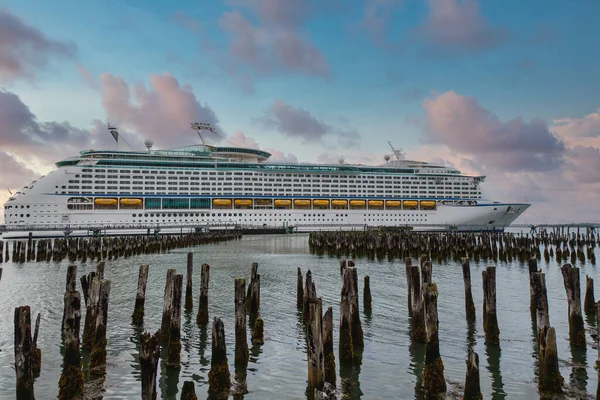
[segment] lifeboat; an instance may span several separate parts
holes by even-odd
[[[116,199],[104,198],[96,198],[94,202],[95,205],[100,206],[115,206],[117,205],[117,201]]]
[[[420,202],[421,209],[435,209],[436,206],[436,202],[434,201],[428,201],[424,200]]]
[[[318,199],[313,201],[313,206],[316,207],[329,207],[329,200]]]
[[[121,206],[134,207],[141,207],[142,205],[142,201],[141,199],[123,198],[119,200],[121,201],[120,202]]]
[[[380,208],[382,207],[384,202],[381,200],[369,200],[368,203],[369,208]]]
[[[272,206],[272,200],[270,199],[255,199],[254,202],[255,206]]]
[[[386,203],[386,208],[391,209],[397,209],[401,207],[401,201],[397,200],[387,200]]]
[[[278,199],[280,200],[274,200],[276,201],[274,203],[275,207],[286,208],[290,208],[292,203],[292,201],[291,200],[283,199]]]
[[[234,201],[235,207],[251,207],[252,205],[252,200],[250,199],[237,199],[235,200]]]
[[[311,204],[311,202],[310,200],[302,199],[297,199],[295,200],[294,201],[294,207],[297,208],[310,208]]]
[[[364,200],[350,200],[350,207],[353,208],[364,208],[366,204],[366,201]]]
[[[347,200],[332,200],[331,203],[332,207],[337,208],[347,208],[348,202]]]
[[[418,202],[415,200],[407,200],[403,201],[403,208],[406,209],[416,209],[418,205]]]
[[[230,199],[213,199],[213,208],[231,208],[232,202],[232,200]]]

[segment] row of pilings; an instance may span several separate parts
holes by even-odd
[[[105,262],[100,261],[95,270],[80,278],[80,291],[77,290],[77,265],[70,265],[67,270],[61,336],[64,349],[62,371],[58,384],[58,400],[77,400],[87,398],[102,398],[106,373],[108,317],[111,282],[105,278]],[[141,399],[152,400],[157,398],[157,370],[161,358],[167,370],[178,374],[181,366],[181,310],[192,311],[194,307],[192,290],[193,254],[188,252],[186,279],[174,269],[167,269],[161,325],[155,332],[138,332],[141,385]],[[254,347],[264,344],[264,324],[260,316],[260,277],[257,263],[252,263],[247,289],[245,278],[236,278],[233,283],[235,287],[235,367],[246,368],[249,361],[247,330],[251,329],[251,342]],[[40,374],[42,354],[36,343],[41,319],[38,313],[34,332],[32,337],[30,306],[15,308],[14,322],[15,342],[16,399],[35,399],[34,380]],[[230,395],[247,394],[245,378],[237,375],[232,380],[227,359],[224,323],[219,317],[214,317],[212,323],[212,344],[211,367],[208,377],[210,397],[223,400]],[[146,288],[149,275],[149,265],[144,264],[139,267],[138,283],[131,323],[138,328],[144,326]],[[202,263],[197,318],[197,324],[201,327],[208,324],[208,285],[210,278],[210,266]],[[190,400],[197,399],[193,381],[185,381],[181,394],[181,399]],[[89,357],[87,371],[91,378],[85,383],[82,358]],[[82,308],[85,308],[85,317],[82,322]],[[82,304],[81,293],[85,299]]]
[[[464,257],[468,257],[477,262],[483,260],[510,262],[514,260],[525,262],[531,258],[540,260],[543,256],[546,261],[555,258],[557,262],[584,263],[588,260],[592,265],[596,263],[594,249],[600,243],[594,233],[562,235],[554,233],[521,234],[492,232],[465,233],[459,232],[426,232],[379,230],[367,231],[344,231],[314,232],[309,235],[309,249],[314,254],[340,257],[399,260],[409,257],[418,257],[423,254],[438,262],[453,260],[459,262]]]
[[[177,248],[186,248],[206,244],[239,239],[241,235],[240,231],[227,230],[202,233],[195,233],[172,235],[146,236],[139,235],[135,236],[100,237],[78,237],[51,239],[41,239],[35,240],[31,237],[27,240],[0,242],[0,263],[12,259],[16,263],[50,261],[59,262],[66,260],[71,262],[82,261],[80,262],[107,260],[130,257],[135,255],[157,253],[164,253]]]

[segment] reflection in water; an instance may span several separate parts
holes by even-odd
[[[426,345],[422,343],[412,340],[412,338],[409,338],[409,349],[410,365],[409,369],[415,377],[415,399],[423,399],[424,395],[422,387],[422,374],[424,367],[425,356],[426,350]]]
[[[467,354],[470,354],[473,350],[476,344],[476,322],[474,321],[470,321],[472,322],[467,322]]]
[[[206,370],[210,365],[210,359],[206,358],[205,351],[206,353],[206,349],[208,342],[208,324],[204,324],[199,326],[199,351],[201,370]]]
[[[183,312],[184,319],[182,329],[183,333],[181,342],[183,350],[187,353],[192,353],[192,340],[189,339],[194,337],[193,333],[195,322],[195,320],[192,324],[193,311],[188,309]],[[185,340],[186,337],[188,340]]]
[[[572,365],[572,369],[569,377],[569,381],[571,388],[576,389],[582,393],[586,393],[588,375],[586,366],[587,358],[586,351],[586,347],[571,346]]]
[[[487,345],[486,343],[485,348],[487,359],[488,366],[487,369],[491,373],[492,379],[492,385],[493,393],[492,397],[494,400],[506,398],[506,393],[504,390],[504,386],[500,369],[500,363],[501,351],[500,346],[496,345]]]
[[[344,399],[360,399],[363,394],[360,388],[359,376],[360,374],[362,362],[362,350],[355,349],[355,358],[352,364],[340,362],[340,369],[341,391]]]
[[[180,368],[167,368],[166,365],[165,360],[167,360],[168,352],[166,346],[161,346],[161,353],[159,386],[161,394],[161,399],[174,399],[178,392],[178,388]]]
[[[134,344],[136,350],[132,353],[133,361],[130,365],[132,367],[134,375],[136,376],[138,381],[141,381],[141,368],[139,362],[139,340],[140,336],[143,332],[143,325],[136,325],[132,324],[132,333],[130,337],[130,342]]]

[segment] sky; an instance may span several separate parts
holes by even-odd
[[[483,191],[491,200],[529,202],[533,206],[517,220],[522,223],[600,222],[600,54],[598,48],[600,1],[527,0],[226,0],[198,1],[116,0],[8,1],[0,4],[0,204],[13,192],[53,168],[55,162],[89,148],[117,149],[106,124],[114,124],[133,149],[144,149],[144,140],[151,138],[158,149],[199,143],[199,137],[189,128],[191,122],[210,122],[219,134],[206,138],[216,144],[233,144],[270,151],[277,162],[359,163],[377,166],[391,151],[387,141],[406,152],[406,158],[449,165],[467,173],[487,176]]]

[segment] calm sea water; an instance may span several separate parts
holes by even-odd
[[[239,241],[178,250],[167,254],[145,255],[106,263],[105,277],[112,281],[108,319],[107,373],[104,399],[124,399],[139,398],[141,392],[136,344],[139,331],[130,324],[135,297],[139,263],[150,263],[146,302],[145,329],[154,332],[160,327],[166,268],[174,268],[185,276],[187,251],[194,252],[194,312],[182,314],[182,349],[180,374],[169,374],[159,367],[159,396],[165,399],[178,399],[184,380],[194,380],[199,399],[207,398],[207,380],[210,367],[210,329],[195,326],[201,262],[210,264],[209,312],[211,317],[220,315],[225,325],[229,363],[233,375],[234,325],[234,277],[249,277],[251,262],[258,262],[261,276],[261,315],[265,323],[265,345],[252,349],[246,378],[247,390],[246,399],[305,399],[307,368],[304,334],[296,309],[296,268],[311,269],[319,296],[323,298],[323,309],[333,306],[335,325],[339,319],[340,276],[338,260],[309,254],[307,235],[282,236],[248,236]],[[498,315],[501,341],[500,350],[485,347],[482,332],[482,306],[481,273],[486,263],[472,263],[472,284],[478,319],[475,327],[469,327],[465,319],[462,274],[460,264],[449,262],[433,266],[433,281],[438,284],[439,296],[438,304],[441,353],[450,387],[458,388],[464,379],[467,352],[470,346],[480,355],[481,386],[485,398],[529,399],[538,397],[535,379],[536,362],[529,308],[528,266],[516,262],[497,264]],[[357,260],[361,294],[364,275],[370,275],[373,300],[372,315],[366,316],[361,312],[365,337],[365,349],[360,367],[342,371],[350,397],[366,399],[405,399],[421,397],[415,389],[424,359],[424,345],[410,343],[405,272],[403,262]],[[42,352],[42,371],[35,383],[36,397],[42,399],[55,398],[61,369],[60,329],[67,262],[14,264],[10,262],[1,265],[4,271],[0,285],[0,398],[13,398],[15,391],[13,340],[14,307],[30,304],[33,318],[41,312],[39,346]],[[571,352],[568,341],[567,306],[561,273],[555,260],[547,264],[542,260],[539,267],[546,273],[551,323],[556,329],[561,372],[567,384],[577,392],[572,398],[593,398],[597,385],[597,372],[592,368],[597,354],[591,334],[596,321],[586,319],[588,345],[587,352]],[[586,276],[599,277],[596,265],[580,265],[582,285]],[[95,263],[79,264],[78,277],[95,269]],[[337,325],[334,334],[337,368],[337,340]]]

